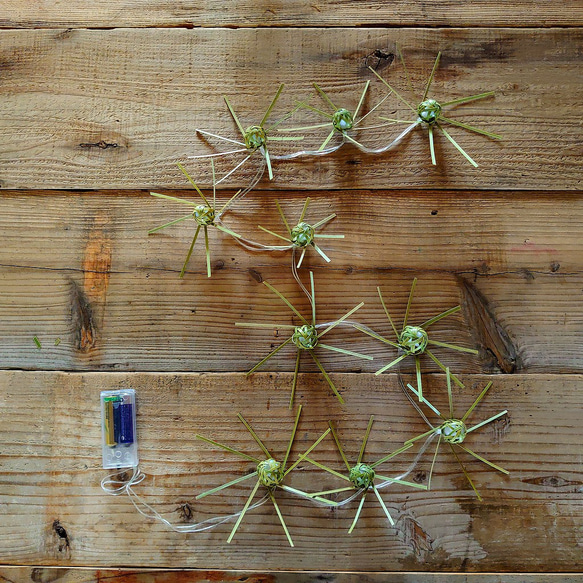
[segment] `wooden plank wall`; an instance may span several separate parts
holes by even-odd
[[[201,581],[388,583],[571,583],[583,581],[582,432],[583,240],[581,73],[583,6],[578,2],[359,1],[194,2],[157,0],[25,3],[9,0],[0,9],[0,559],[0,581],[122,582]],[[395,46],[402,46],[413,87],[420,93],[438,51],[444,52],[434,83],[435,95],[446,100],[494,89],[496,97],[457,108],[459,119],[503,135],[501,142],[452,128],[452,133],[480,165],[474,170],[441,135],[435,140],[439,166],[431,166],[426,133],[418,129],[395,150],[376,157],[347,146],[324,158],[276,162],[274,181],[264,180],[224,218],[227,225],[267,244],[275,242],[256,226],[282,231],[274,199],[293,217],[309,195],[311,219],[338,213],[326,230],[346,237],[322,241],[331,263],[309,255],[304,265],[314,271],[320,321],[331,321],[364,300],[355,319],[387,335],[391,332],[375,291],[381,285],[390,310],[400,321],[413,277],[419,279],[411,316],[418,323],[459,302],[463,310],[435,326],[435,338],[479,349],[479,355],[436,351],[467,383],[453,398],[463,412],[488,379],[495,385],[479,410],[481,419],[507,408],[510,416],[473,435],[471,448],[511,471],[508,477],[464,458],[485,500],[478,502],[446,450],[438,458],[431,493],[396,487],[382,493],[397,523],[388,528],[379,507],[368,500],[355,533],[345,534],[357,507],[329,511],[285,493],[279,501],[297,546],[290,550],[272,508],[264,505],[247,516],[234,542],[226,545],[230,524],[202,534],[179,534],[138,514],[127,497],[109,498],[101,492],[99,391],[132,386],[138,390],[141,465],[148,478],[136,489],[168,519],[183,524],[239,510],[250,491],[243,482],[222,495],[195,501],[197,493],[251,470],[250,464],[214,451],[193,437],[199,432],[252,452],[253,442],[235,416],[241,410],[275,451],[282,451],[294,415],[286,408],[295,358],[284,351],[252,378],[242,374],[276,346],[285,330],[235,328],[235,321],[290,324],[290,312],[261,282],[271,282],[305,312],[310,308],[291,275],[288,253],[250,253],[230,239],[211,233],[213,278],[207,280],[203,253],[195,252],[184,279],[178,277],[193,231],[187,222],[148,237],[148,229],[179,216],[179,205],[150,197],[151,189],[190,199],[192,191],[174,163],[181,160],[204,187],[210,185],[209,163],[187,157],[212,151],[196,128],[236,137],[222,98],[228,94],[246,126],[258,120],[280,82],[287,83],[276,113],[283,114],[318,81],[338,101],[353,107],[366,80],[372,80],[367,109],[386,93],[367,68],[370,64],[406,94],[408,82]],[[347,402],[340,406],[314,366],[304,359],[296,400],[304,406],[293,457],[305,450],[333,418],[353,454],[371,413],[377,416],[368,451],[377,458],[424,429],[422,420],[402,396],[396,374],[372,374],[395,354],[364,335],[339,328],[329,342],[374,356],[373,363],[330,352],[321,359]],[[293,479],[299,488],[336,487],[335,481],[302,463]],[[422,362],[427,392],[444,407],[444,379],[432,363]],[[253,160],[217,192],[221,201],[249,182],[256,170]],[[318,450],[321,462],[340,467],[332,443],[324,441]],[[426,454],[412,476],[426,483],[432,456]],[[388,99],[384,114],[405,115],[397,100]],[[416,454],[407,452],[390,470],[403,471]],[[379,146],[389,135],[372,129],[367,142]],[[309,135],[305,147],[317,146],[317,135]],[[233,160],[221,160],[217,169],[225,171]]]

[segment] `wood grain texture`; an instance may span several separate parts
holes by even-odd
[[[181,204],[157,200],[143,192],[29,194],[4,192],[0,228],[4,236],[0,256],[0,367],[7,368],[83,370],[246,371],[283,340],[286,330],[251,330],[234,327],[235,321],[290,324],[291,311],[260,282],[269,281],[305,312],[309,304],[292,277],[289,253],[251,253],[238,246],[231,238],[211,235],[213,278],[206,279],[204,257],[200,247],[183,281],[178,277],[194,228],[184,223],[148,237],[146,230],[183,214]],[[372,203],[368,191],[345,191],[313,196],[306,219],[314,221],[336,211],[338,216],[327,228],[328,233],[345,234],[345,240],[322,240],[323,247],[332,259],[330,264],[311,254],[304,265],[315,272],[319,322],[335,320],[361,301],[366,303],[354,318],[388,336],[391,332],[375,289],[380,284],[394,317],[402,319],[412,278],[420,278],[411,318],[418,323],[461,302],[463,310],[435,325],[434,338],[480,349],[480,357],[443,350],[436,350],[454,370],[469,372],[580,372],[583,368],[579,340],[583,331],[582,198],[574,194],[542,193],[534,197],[526,193],[385,192]],[[279,232],[283,229],[275,207],[275,193],[255,193],[242,200],[225,219],[225,224],[266,244],[274,240],[257,231],[257,223]],[[330,370],[374,372],[393,357],[393,351],[362,334],[339,328],[329,342],[374,356],[372,363],[326,352],[323,358]],[[277,193],[278,198],[290,219],[299,215],[306,193]],[[265,370],[294,370],[292,349],[271,360]],[[306,357],[301,370],[314,370]],[[32,342],[35,334],[43,344],[40,350]]]
[[[313,573],[291,572],[253,573],[246,571],[160,570],[131,570],[93,569],[58,567],[0,567],[0,581],[7,583],[25,582],[36,583],[214,583],[320,583],[324,580],[328,583],[418,583],[422,581],[426,583],[582,583],[583,575],[561,573],[557,574],[505,574],[449,573],[445,574],[429,573],[361,573],[357,574],[343,573]]]
[[[442,1],[428,0],[422,4],[409,0],[397,0],[389,4],[376,0],[321,0],[315,3],[304,0],[278,0],[269,2],[221,0],[199,4],[188,0],[127,0],[122,7],[112,0],[105,0],[89,8],[80,0],[68,1],[66,12],[59,1],[50,0],[34,5],[13,0],[6,0],[0,20],[1,27],[147,27],[151,26],[166,27],[264,27],[287,26],[299,27],[322,26],[466,26],[506,26],[517,27],[540,26],[575,26],[583,24],[583,10],[579,2],[572,0],[559,4],[535,0],[522,0],[510,3],[483,0],[464,3],[453,0]]]
[[[448,451],[439,454],[430,493],[399,486],[382,491],[397,526],[389,529],[377,504],[367,502],[359,526],[349,537],[346,532],[356,509],[354,504],[332,511],[283,492],[278,498],[296,546],[289,548],[271,507],[266,505],[249,513],[232,544],[226,544],[229,523],[199,534],[177,534],[140,516],[126,497],[107,497],[98,485],[107,472],[101,469],[99,390],[131,387],[137,389],[140,465],[148,478],[135,490],[172,522],[183,524],[238,511],[251,490],[244,482],[223,494],[195,501],[196,494],[248,472],[253,464],[194,439],[197,432],[254,455],[259,450],[235,414],[241,411],[277,458],[285,451],[294,415],[287,408],[287,391],[292,375],[262,374],[250,379],[240,374],[87,374],[4,372],[0,374],[0,398],[2,403],[0,497],[4,515],[0,525],[0,561],[16,564],[177,567],[267,570],[404,571],[571,571],[579,568],[583,519],[581,461],[578,453],[583,433],[580,418],[583,376],[571,375],[466,376],[466,391],[454,390],[455,410],[464,412],[490,377],[495,384],[473,416],[476,423],[508,407],[510,416],[470,435],[467,446],[511,471],[507,477],[476,461],[463,459],[485,501],[478,503]],[[335,420],[348,458],[356,455],[370,413],[376,416],[367,451],[373,461],[427,427],[402,394],[395,376],[334,375],[335,382],[351,396],[343,407],[327,394],[325,384],[317,375],[301,375],[297,401],[305,405],[291,456],[293,460],[323,432],[329,419]],[[302,463],[290,476],[290,485],[305,489],[338,487],[336,478]],[[437,406],[446,406],[447,398],[442,375],[427,378],[426,392]],[[325,439],[317,449],[317,460],[340,469],[341,462],[332,440]],[[392,476],[404,471],[413,460],[416,452],[406,452],[384,467]],[[409,477],[422,483],[426,480],[432,456],[428,450]]]
[[[474,170],[441,134],[437,141],[438,167],[431,166],[427,137],[420,127],[393,151],[380,156],[364,155],[350,146],[317,160],[277,162],[274,181],[263,180],[258,188],[296,189],[365,188],[580,189],[583,150],[580,124],[572,114],[583,106],[580,88],[582,31],[578,29],[280,29],[146,29],[0,31],[0,46],[3,73],[0,91],[3,113],[0,123],[0,184],[5,188],[181,188],[186,183],[174,164],[187,156],[214,151],[194,133],[197,127],[235,138],[235,128],[221,97],[229,94],[245,126],[259,121],[280,81],[289,84],[273,115],[280,116],[292,107],[295,99],[312,93],[311,82],[316,79],[336,100],[354,108],[365,80],[374,79],[366,65],[377,63],[368,57],[378,49],[394,56],[395,41],[402,45],[417,94],[422,90],[438,50],[444,52],[433,90],[435,97],[449,99],[494,89],[497,97],[457,107],[451,116],[504,135],[499,142],[453,127],[452,133],[481,166]],[[407,87],[402,66],[392,57],[377,64],[379,72],[405,92]],[[376,129],[360,138],[372,146],[387,144],[401,129]],[[234,177],[232,184],[246,185],[256,170],[251,162]],[[394,98],[382,105],[384,115],[408,115]],[[210,164],[201,162],[192,170],[195,178],[208,182]],[[374,80],[367,108],[384,96],[382,84]],[[323,141],[323,135],[311,134],[301,146],[313,149]],[[304,114],[293,123],[304,124],[314,118]],[[221,172],[234,166],[232,158],[220,167]]]

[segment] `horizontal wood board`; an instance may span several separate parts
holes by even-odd
[[[231,144],[208,144],[196,134],[197,127],[235,139],[237,130],[222,100],[228,94],[245,127],[259,122],[280,82],[288,85],[272,116],[275,120],[313,92],[312,81],[317,81],[340,106],[354,109],[366,80],[373,81],[364,112],[388,92],[366,67],[371,65],[416,104],[439,51],[444,53],[430,94],[442,101],[492,90],[497,96],[452,108],[449,116],[503,135],[501,142],[451,126],[451,133],[480,165],[475,170],[440,133],[435,139],[439,166],[431,166],[427,132],[419,127],[393,150],[383,155],[362,154],[350,144],[333,154],[318,158],[274,162],[275,180],[263,179],[257,188],[298,189],[416,188],[570,190],[581,188],[582,130],[574,112],[581,110],[581,29],[358,29],[226,29],[0,30],[0,53],[4,62],[0,90],[3,114],[0,123],[0,185],[5,188],[181,188],[187,183],[174,164],[190,156],[230,149]],[[391,141],[405,126],[364,130],[356,137],[376,148]],[[257,170],[258,153],[230,179],[233,186],[247,185]],[[392,96],[377,110],[391,117],[417,117]],[[208,159],[189,163],[194,177],[207,185],[211,177]],[[416,94],[408,92],[406,77],[395,51],[395,43],[401,44]],[[301,148],[315,150],[326,135],[325,130],[307,134]],[[310,111],[294,115],[291,126],[322,121]],[[242,159],[232,155],[218,166],[220,176]],[[294,146],[273,147],[272,156],[288,154]],[[379,61],[369,57],[377,49],[393,56]]]
[[[6,369],[246,371],[285,339],[286,329],[249,330],[236,327],[235,322],[286,324],[294,322],[291,311],[260,282],[269,281],[308,316],[309,304],[292,277],[290,252],[252,253],[217,232],[210,232],[213,278],[207,279],[202,239],[183,279],[178,276],[194,231],[191,220],[149,236],[146,230],[182,215],[188,208],[171,201],[161,201],[144,192],[26,194],[15,192],[4,195],[0,227],[4,235],[0,256],[0,365]],[[366,303],[352,318],[392,338],[376,289],[379,285],[397,322],[402,322],[412,279],[419,278],[410,320],[416,324],[460,303],[463,310],[433,326],[434,339],[480,349],[479,357],[437,348],[436,353],[456,372],[581,372],[583,364],[579,343],[582,333],[582,199],[574,194],[547,193],[531,197],[528,193],[384,192],[373,198],[369,191],[345,191],[313,196],[306,217],[313,222],[336,211],[337,217],[322,232],[346,235],[344,240],[320,240],[331,261],[329,265],[311,250],[305,260],[304,282],[309,267],[315,274],[319,323],[337,319],[361,301]],[[224,224],[267,245],[279,241],[257,229],[258,223],[279,233],[284,230],[275,205],[276,197],[291,220],[299,216],[306,193],[265,193],[250,194],[225,215]],[[329,343],[374,356],[372,362],[323,351],[322,360],[333,371],[376,371],[396,355],[391,348],[343,326],[329,335]],[[291,349],[268,362],[264,370],[293,371],[295,360]],[[306,354],[301,370],[316,370]],[[428,358],[423,360],[423,370],[437,370]],[[180,192],[179,196],[191,201],[192,192]]]
[[[17,581],[39,583],[111,583],[319,583],[323,580],[329,583],[419,583],[421,576],[423,583],[582,583],[583,575],[561,573],[557,574],[476,574],[448,573],[444,574],[418,573],[360,573],[356,574],[344,573],[311,573],[289,572],[254,573],[246,571],[163,570],[124,570],[59,567],[0,567],[0,575],[6,583]]]
[[[113,0],[104,0],[89,7],[81,0],[73,0],[67,3],[66,11],[58,0],[46,0],[40,4],[30,4],[12,0],[6,0],[0,18],[0,26],[9,28],[84,27],[260,27],[291,26],[295,27],[394,26],[504,26],[519,27],[580,26],[583,22],[583,9],[578,1],[572,0],[558,4],[539,0],[520,0],[509,3],[481,0],[468,3],[451,0],[427,0],[422,4],[409,0],[399,0],[389,3],[378,0],[320,0],[316,2],[305,0],[277,0],[268,2],[252,0],[219,0],[205,3],[188,0],[126,0],[122,7]]]
[[[135,489],[170,521],[182,523],[234,512],[242,506],[251,489],[242,483],[222,494],[195,501],[195,494],[248,472],[254,465],[194,439],[197,432],[256,456],[258,448],[235,415],[241,411],[276,457],[284,452],[294,416],[287,407],[287,391],[292,375],[261,374],[250,381],[240,374],[88,374],[5,372],[0,374],[0,389],[3,423],[0,432],[2,459],[0,502],[4,508],[0,531],[0,561],[21,564],[131,566],[257,569],[336,571],[517,571],[576,571],[580,565],[582,520],[580,443],[583,436],[579,417],[582,376],[571,375],[468,376],[466,389],[452,391],[457,412],[464,412],[490,377],[494,386],[472,416],[476,422],[507,408],[510,415],[468,436],[468,446],[510,471],[509,477],[463,457],[484,501],[478,502],[446,449],[438,456],[431,493],[401,486],[381,491],[396,519],[396,528],[389,528],[378,505],[368,500],[357,528],[350,537],[346,532],[356,509],[354,505],[331,511],[283,492],[278,498],[296,546],[289,549],[272,508],[266,505],[249,513],[232,544],[225,544],[230,525],[194,535],[177,534],[140,516],[126,497],[107,497],[98,485],[107,472],[100,468],[99,390],[129,387],[137,389],[139,402],[138,429],[142,469],[149,477]],[[353,398],[342,408],[326,393],[323,380],[314,375],[302,375],[298,399],[303,408],[292,459],[313,443],[333,418],[349,457],[356,455],[370,413],[376,416],[367,451],[373,461],[427,427],[402,394],[395,376],[335,374],[337,386],[351,388]],[[337,479],[301,463],[289,476],[290,483],[300,488],[336,487]],[[447,398],[442,375],[426,379],[426,392],[438,407],[446,407]],[[340,469],[341,461],[331,440],[324,440],[313,454],[321,462]],[[402,472],[416,455],[408,451],[384,466],[386,472]],[[427,451],[410,477],[423,483],[427,476],[432,455]]]

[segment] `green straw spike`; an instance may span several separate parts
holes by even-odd
[[[259,125],[263,127],[273,109],[281,94],[285,85],[285,84],[281,83],[273,99],[261,121]]]
[[[341,323],[348,318],[359,309],[364,306],[364,302],[362,302],[356,306],[339,319],[334,322],[328,326],[325,330],[318,335],[319,339]]]
[[[436,159],[434,144],[433,126],[429,125],[428,128],[429,144],[432,164],[435,165],[437,164]]]
[[[472,427],[467,430],[467,434],[468,433],[472,432],[486,425],[499,418],[508,413],[508,412],[509,411],[505,410],[501,412]]]
[[[291,547],[295,547],[293,541],[288,530],[285,522],[278,505],[276,501],[275,497],[271,491],[269,491],[269,496],[273,504],[280,521],[289,543]]]
[[[507,475],[509,475],[510,472],[491,462],[474,452],[468,448],[460,444],[457,444],[459,447],[480,461],[481,461],[496,470]]]
[[[298,102],[302,108],[304,108],[315,112],[328,118],[332,120],[333,118],[333,114],[328,113],[322,110],[317,108],[310,105],[305,102]],[[331,121],[330,124],[331,126]]]
[[[290,302],[277,290],[270,284],[264,280],[264,285],[279,297],[292,311],[304,324],[309,324],[308,322]]]
[[[329,135],[327,137],[321,145],[318,150],[319,151],[323,151],[334,135],[334,134],[336,130],[333,128]]]
[[[394,526],[394,521],[387,508],[380,494],[375,486],[373,484],[372,488],[381,506],[391,525]]]
[[[199,439],[216,447],[220,448],[256,463],[259,463],[261,460],[230,447],[203,436],[199,434],[195,434],[195,438]]]
[[[367,90],[369,89],[370,84],[370,80],[367,80],[363,91],[361,95],[357,106],[354,112],[353,119],[356,119],[361,108],[363,104]]]
[[[466,103],[472,101],[486,98],[495,95],[495,91],[490,91],[470,96],[464,97],[459,98],[442,103],[442,107],[453,105],[457,105]]]
[[[194,202],[180,198],[163,194],[154,192],[150,192],[150,195],[155,197],[160,198],[166,199],[185,204],[192,206],[198,206]]]
[[[288,344],[291,342],[293,337],[290,337],[279,346],[271,352],[251,369],[245,374],[249,375],[253,373],[259,368],[268,360]]]
[[[324,127],[330,126],[331,125],[330,121],[325,123],[312,125],[308,126],[289,128],[284,128],[277,130],[280,132],[284,132],[303,131],[307,130],[318,129]],[[323,113],[325,112],[320,112]]]
[[[378,376],[390,368],[394,366],[404,359],[409,355],[405,354],[400,356],[374,373]]]
[[[335,111],[338,109],[323,90],[314,82],[313,85],[317,91],[327,104]]]
[[[273,176],[273,171],[270,157],[269,152],[267,147],[263,147],[263,151],[266,162],[268,169],[268,175],[270,180],[272,180],[274,175]]]
[[[415,359],[415,363],[417,383],[417,387],[419,398],[419,402],[423,402],[423,392],[422,383],[421,368],[420,359],[416,354]]]
[[[239,412],[237,416],[241,422],[242,422],[253,438],[260,448],[269,459],[273,457],[269,451],[262,442],[256,433],[251,426]]]
[[[405,445],[390,453],[382,458],[371,464],[368,464],[373,468],[374,468],[389,460],[412,447],[413,443],[412,439],[411,442],[407,442]],[[423,435],[427,435],[435,430],[432,430]],[[418,438],[414,438],[415,441]]]
[[[425,398],[424,398],[419,402],[423,402],[430,408],[440,417],[445,420],[447,419],[440,413],[438,409],[434,406]],[[415,395],[419,396],[419,394],[409,383],[407,386]]]
[[[296,489],[282,484],[279,488],[297,495],[303,497],[313,500],[315,499],[329,506],[334,507],[338,506],[338,503],[328,499],[319,497],[319,496]]]
[[[428,340],[428,344],[440,347],[444,347],[450,349],[462,352],[464,352],[476,355],[479,354],[478,350],[472,349],[438,341],[432,340]]]
[[[318,496],[322,496],[332,494],[340,493],[354,490],[354,486],[348,486],[350,487],[339,488],[318,492],[317,492],[310,494],[310,497],[317,498]]]
[[[446,369],[446,377],[448,396],[449,408],[449,412],[450,418],[454,418],[453,400],[451,382],[450,370],[448,366]]]
[[[289,235],[291,236],[291,229],[283,211],[278,200],[275,200],[275,203],[282,220],[287,230]]]
[[[421,324],[420,327],[426,330],[430,326],[440,320],[454,313],[455,313],[461,309],[460,304],[443,312],[429,319]]]
[[[478,164],[472,159],[445,129],[440,125],[436,124],[438,128],[442,131],[445,136],[454,146],[473,166],[477,168]]]
[[[398,344],[387,339],[372,331],[365,328],[358,324],[353,324],[354,328],[372,337],[392,346],[398,349],[401,347]]]
[[[437,365],[443,372],[446,372],[446,367],[439,360],[430,350],[426,349],[425,352]],[[465,385],[460,381],[456,375],[452,374],[451,373],[451,378],[461,389],[465,388]]]
[[[479,395],[464,415],[461,420],[463,423],[467,420],[475,408],[484,397],[488,391],[491,387],[493,383],[491,380],[487,384]]]
[[[408,300],[405,314],[404,318],[402,332],[405,328],[407,324],[410,309],[415,289],[417,281],[417,277],[416,279],[415,277],[412,283]]]
[[[245,137],[245,132],[238,118],[227,97],[225,96],[224,95],[224,100],[227,106],[229,111],[235,122],[239,130],[243,137],[244,139]]]
[[[200,224],[196,230],[195,234],[192,241],[181,271],[180,274],[180,278],[183,278],[184,274],[185,274],[186,268],[193,252],[194,246],[198,237],[201,228]]]
[[[242,191],[241,189],[235,193],[223,206],[217,214],[220,217],[226,210],[235,199],[239,196]]]
[[[282,466],[285,471],[287,463],[295,437],[302,409],[302,404],[298,408],[290,438]]]
[[[295,330],[296,326],[295,325],[285,324],[249,323],[247,322],[235,322],[235,326],[239,327],[258,328],[283,329]]]
[[[480,502],[482,501],[482,497],[481,497],[469,475],[459,457],[452,444],[448,444],[455,457],[459,464],[468,482],[472,488]]]
[[[354,519],[348,531],[349,534],[351,534],[355,527],[359,518],[365,501],[366,495],[366,490],[363,494],[359,505]]]
[[[148,231],[148,234],[152,234],[165,228],[169,226],[173,225],[189,218],[192,218],[192,213],[189,213],[189,214],[173,220],[160,226],[159,226]]]
[[[327,350],[336,352],[355,357],[372,361],[373,357],[352,351],[345,349],[332,346],[319,342],[318,345],[323,348]]]
[[[291,244],[291,240],[272,231],[259,225],[258,224],[258,228],[263,231],[273,236],[283,240]]]
[[[224,225],[215,224],[214,227],[218,229],[218,230],[238,239],[242,237],[241,236],[233,231],[223,226]]]
[[[215,170],[214,161],[212,157],[211,159],[212,180],[213,190],[213,204],[212,208],[215,212],[216,210],[216,181]]]
[[[416,484],[416,483],[398,479],[380,475],[376,473],[376,477],[384,482],[386,481],[397,484],[403,485],[414,488],[423,490],[427,490],[427,486],[420,484]]]
[[[345,131],[342,132],[345,139],[353,143],[359,147],[359,148],[363,148],[364,146],[360,143],[354,139]]]
[[[311,199],[309,198],[311,197],[307,197],[302,209],[298,223],[301,223],[304,219],[306,212]]]
[[[369,65],[369,68],[376,77],[394,93],[397,98],[401,101],[412,111],[417,115],[417,110],[403,97],[382,77],[371,67]]]
[[[312,243],[311,244],[318,253],[325,261],[329,263],[331,261],[329,257],[323,252],[323,250],[312,241]]]
[[[310,277],[311,295],[311,299],[310,299],[312,310],[312,325],[316,327],[316,306],[315,289],[313,273],[311,270],[309,273]]]
[[[414,95],[415,91],[408,72],[403,55],[398,45],[396,45],[396,50],[403,67],[409,89]]]
[[[210,278],[212,274],[211,271],[211,264],[210,251],[208,233],[208,228],[205,224],[204,227],[205,249],[206,254],[207,272],[207,277]]]
[[[183,173],[191,184],[195,189],[201,197],[207,206],[211,206],[208,200],[189,174],[186,170],[179,162],[176,163],[178,167]]]
[[[301,355],[301,350],[298,348],[294,372],[292,384],[292,388],[290,397],[289,406],[290,411],[293,407],[297,385],[299,370]]]
[[[312,459],[302,454],[299,457],[304,460],[321,469],[333,475],[346,481],[351,481],[348,477]],[[352,486],[350,489],[354,489]]]
[[[312,226],[314,229],[318,228],[322,226],[337,216],[336,213],[331,213],[333,214],[329,215],[323,219],[313,224]],[[342,238],[344,237],[343,235]]]
[[[441,433],[440,432],[438,439],[438,440],[435,451],[432,461],[430,469],[430,471],[428,479],[427,489],[430,490],[431,484],[432,475],[433,473],[435,464],[439,449],[441,443],[442,437]]]
[[[328,383],[334,394],[338,399],[341,404],[344,404],[344,400],[340,394],[329,376],[316,356],[313,350],[310,350],[310,353],[321,372]]]
[[[260,481],[258,480],[244,506],[230,534],[227,540],[227,543],[230,543],[235,535],[242,521],[244,516],[248,509],[252,501],[255,496],[260,485]]]
[[[497,139],[501,140],[502,136],[483,130],[462,122],[445,117],[440,115],[439,120],[465,129],[485,136],[493,139]]]
[[[307,248],[305,247],[304,247],[301,252],[300,257],[297,264],[297,269],[299,269],[302,264],[304,258],[306,253]]]
[[[363,458],[365,451],[366,446],[372,427],[374,420],[374,415],[371,415],[367,426],[359,453],[357,460],[357,464],[360,464]]]
[[[381,291],[380,286],[377,286],[377,291],[382,305],[386,315],[397,338],[399,338],[399,334],[398,333],[395,325],[391,317],[383,297]]]
[[[309,455],[319,444],[330,432],[330,427],[308,448],[302,457],[298,457],[298,459],[285,471],[284,476],[291,472],[300,462],[301,464],[302,459]]]
[[[385,121],[393,123],[393,124],[398,123],[410,124],[413,122],[410,120],[404,120],[392,118],[382,117],[384,116],[379,116],[379,119]]]
[[[229,482],[217,487],[210,490],[204,492],[196,496],[195,499],[198,500],[210,495],[214,494],[236,484],[244,481],[252,477],[257,475],[257,470],[251,473],[241,477],[239,477]]]
[[[298,111],[301,107],[301,106],[302,105],[298,104],[294,108],[283,116],[276,122],[268,127],[264,127],[266,134],[268,134],[274,130],[276,128],[284,121],[285,121],[294,115],[294,113]]]
[[[433,428],[415,437],[410,439],[405,442],[406,445],[411,445],[415,442],[436,432],[441,428],[438,427],[433,427]]]
[[[340,442],[339,438],[335,429],[331,421],[329,421],[329,427],[340,454],[349,472],[352,469],[346,457]]]
[[[425,88],[421,101],[425,101],[431,85],[433,81],[436,71],[438,67],[441,56],[441,52],[438,52],[433,68]]]

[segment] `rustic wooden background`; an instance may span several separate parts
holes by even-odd
[[[583,581],[583,460],[581,456],[583,389],[583,198],[581,194],[583,4],[579,1],[360,1],[308,0],[191,2],[187,0],[5,1],[0,10],[0,541],[0,581],[200,582],[205,581],[378,583],[571,583]],[[396,151],[371,157],[348,146],[324,159],[277,163],[274,181],[263,180],[228,216],[228,224],[250,234],[258,224],[280,230],[274,198],[292,215],[311,196],[310,216],[339,215],[329,230],[347,238],[324,242],[332,264],[311,256],[305,263],[315,272],[320,319],[333,319],[364,300],[357,320],[389,334],[374,288],[381,284],[392,312],[401,317],[412,278],[420,278],[412,316],[419,321],[460,302],[463,310],[435,327],[442,339],[480,348],[479,356],[439,352],[468,385],[453,394],[462,411],[488,379],[495,385],[479,410],[481,418],[508,407],[509,417],[472,436],[472,448],[511,471],[507,478],[474,461],[467,464],[485,500],[479,504],[446,452],[439,458],[431,494],[398,487],[384,491],[387,504],[398,519],[395,528],[387,528],[379,505],[369,502],[353,535],[345,534],[356,506],[330,512],[284,494],[279,501],[297,546],[290,550],[272,508],[266,505],[248,515],[232,545],[225,544],[230,525],[197,535],[177,534],[138,515],[127,498],[106,497],[101,490],[99,391],[130,386],[138,389],[140,465],[148,477],[137,489],[170,520],[185,523],[239,510],[250,490],[243,484],[196,503],[195,494],[245,472],[250,464],[213,451],[193,438],[199,432],[249,450],[254,446],[235,414],[241,410],[275,451],[281,451],[293,418],[286,406],[294,357],[284,352],[250,380],[243,373],[280,341],[272,331],[235,329],[234,321],[289,322],[289,312],[260,282],[269,280],[303,310],[308,306],[290,275],[288,254],[250,254],[228,238],[211,236],[214,276],[207,281],[203,256],[196,253],[184,280],[177,277],[193,231],[186,223],[148,238],[146,230],[179,215],[175,204],[150,198],[149,189],[193,196],[175,162],[180,159],[202,184],[209,185],[209,166],[186,158],[210,150],[195,128],[233,135],[221,95],[230,94],[244,124],[255,122],[281,81],[288,84],[276,111],[281,114],[315,81],[352,105],[373,67],[403,88],[403,69],[393,57],[397,42],[403,49],[414,85],[419,92],[440,49],[444,55],[434,83],[434,95],[448,99],[494,89],[496,98],[459,107],[459,118],[504,135],[500,143],[465,132],[452,132],[481,166],[474,170],[444,139],[437,139],[438,167],[430,165],[427,137],[418,130]],[[375,356],[373,363],[331,354],[322,357],[347,402],[341,407],[306,358],[296,400],[305,405],[294,456],[320,435],[329,418],[336,420],[349,452],[355,452],[370,413],[377,415],[369,450],[378,457],[424,429],[421,420],[400,393],[396,375],[372,375],[391,355],[371,339],[339,329],[334,343]],[[334,481],[302,464],[294,479],[301,488]],[[443,406],[443,378],[427,364],[427,392]],[[251,178],[252,163],[219,193],[222,199]],[[338,462],[331,443],[323,441],[318,458],[331,465]],[[430,458],[418,466],[413,478],[426,481]],[[374,80],[368,106],[384,92]],[[405,454],[390,469],[397,472],[412,459]]]

